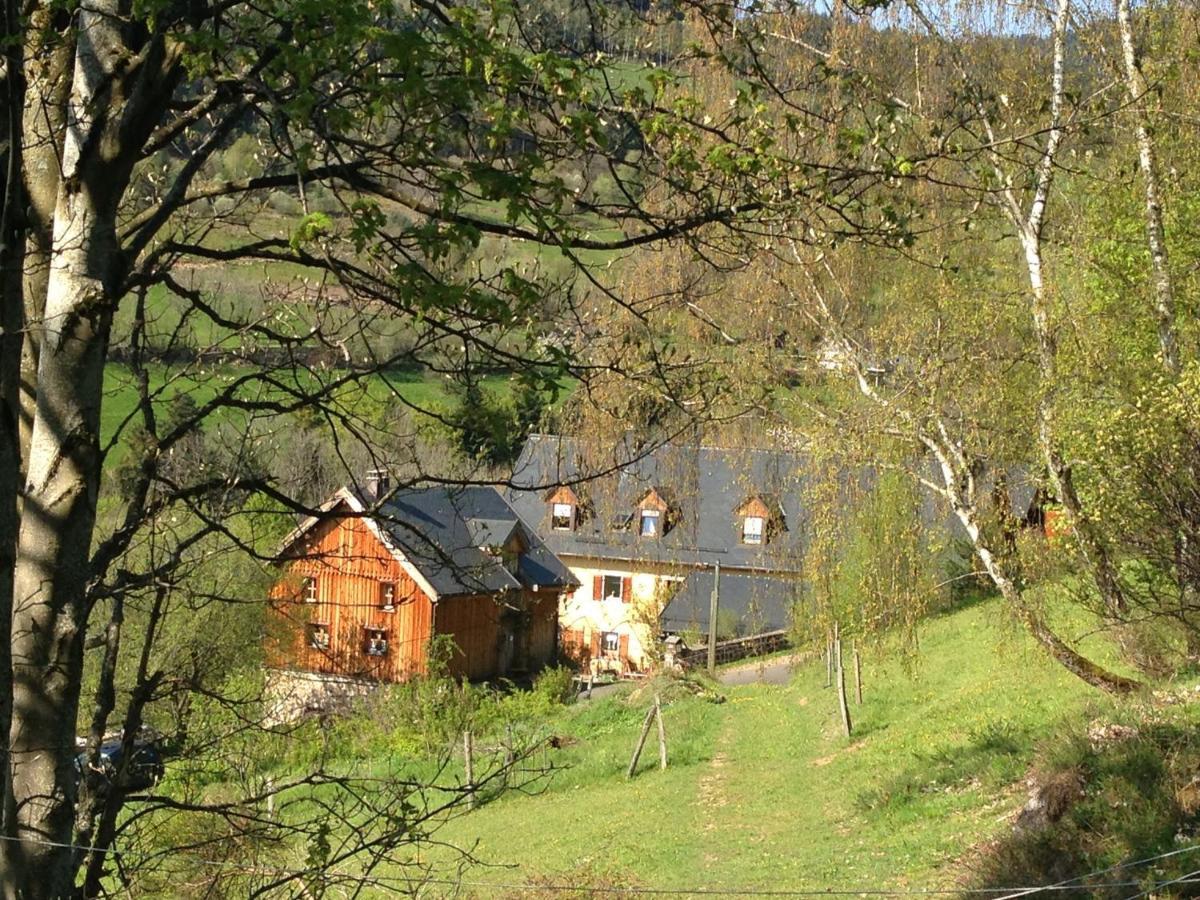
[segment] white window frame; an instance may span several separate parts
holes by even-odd
[[[315,604],[319,602],[318,582],[315,576],[304,577],[302,584],[302,595],[304,603]]]
[[[364,626],[364,633],[363,650],[366,655],[378,658],[386,657],[389,653],[390,647],[390,639],[387,629],[369,626]]]
[[[764,543],[765,524],[765,518],[761,516],[746,516],[743,521],[742,538],[742,542],[746,544],[758,545]],[[752,530],[751,523],[757,523],[756,529]]]
[[[570,503],[556,502],[552,504],[551,515],[551,526],[553,530],[564,531],[568,531],[573,530],[575,518],[575,506]],[[559,523],[565,520],[564,524]]]
[[[306,625],[306,643],[309,648],[324,651],[328,651],[331,645],[331,635],[329,624],[324,622],[311,622]],[[324,642],[318,641],[317,637],[318,633],[324,633]]]
[[[644,537],[659,537],[661,534],[662,515],[658,510],[644,509],[640,511],[639,524],[639,536]],[[653,531],[647,532],[646,527],[647,522],[654,522]]]
[[[394,582],[381,582],[380,587],[380,599],[379,608],[383,611],[391,612],[395,610],[396,602],[396,586]]]
[[[602,655],[619,655],[620,651],[620,636],[618,632],[611,631],[601,632],[600,641],[600,651]],[[608,641],[611,637],[613,646],[611,648],[607,646]]]
[[[624,576],[617,574],[602,574],[601,591],[602,596],[597,599],[623,599],[623,592]],[[617,586],[616,592],[612,593],[607,590],[607,583],[610,579],[615,581]]]

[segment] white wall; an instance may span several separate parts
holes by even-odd
[[[590,646],[593,633],[612,632],[628,637],[628,659],[633,668],[644,670],[648,662],[648,652],[657,638],[657,623],[661,610],[660,583],[680,576],[669,570],[650,571],[648,566],[633,568],[634,564],[567,557],[561,557],[582,585],[572,594],[561,597],[559,614],[560,629],[584,631],[586,643]],[[594,597],[594,581],[598,574],[632,578],[630,602],[625,602],[616,597]]]

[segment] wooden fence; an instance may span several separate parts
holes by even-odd
[[[779,630],[717,642],[716,647],[716,661],[718,665],[749,657],[759,656],[785,649],[789,646],[788,631]],[[708,649],[705,647],[687,648],[678,653],[676,658],[686,668],[707,666]]]

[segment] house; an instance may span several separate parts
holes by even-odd
[[[718,592],[718,631],[729,635],[787,628],[798,596],[804,529],[800,456],[789,452],[666,444],[644,454],[626,441],[596,457],[598,449],[574,438],[533,434],[516,463],[507,499],[569,568],[581,587],[563,595],[558,617],[564,653],[597,668],[627,674],[649,667],[661,632],[706,633],[714,581]]]
[[[532,435],[518,460],[506,498],[569,568],[581,587],[561,595],[559,622],[564,654],[595,668],[625,674],[643,671],[652,663],[659,637],[668,633],[694,640],[714,629],[720,639],[788,630],[803,601],[803,556],[811,527],[812,490],[831,471],[819,469],[808,455],[789,451],[669,444],[642,450],[628,438],[611,447],[562,436]],[[941,567],[950,556],[962,556],[954,541],[966,537],[960,523],[932,494],[924,493],[918,515],[935,542],[946,545],[930,563]],[[995,488],[1005,495],[1018,522],[1036,524],[1036,489],[1024,471],[1009,468],[1004,478],[994,478]],[[836,492],[848,511],[879,480],[873,468],[836,469]],[[709,622],[715,593],[717,622]]]
[[[274,614],[268,640],[268,661],[275,669],[338,678],[397,681],[427,670],[430,639],[441,636],[451,643],[450,674],[471,679],[486,679],[534,670],[556,660],[559,597],[579,584],[564,565],[494,488],[483,486],[435,486],[388,491],[385,479],[376,474],[365,491],[342,488],[286,538],[281,553],[283,575],[270,592]]]

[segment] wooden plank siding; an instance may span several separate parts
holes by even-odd
[[[530,603],[531,620],[529,626],[529,668],[537,668],[554,663],[558,658],[558,618],[559,592],[542,590],[536,593],[528,593],[527,597]]]
[[[558,592],[554,590],[505,595],[505,599],[487,594],[442,598],[436,602],[421,588],[361,517],[344,515],[315,526],[298,544],[295,558],[286,564],[284,577],[272,588],[270,597],[273,614],[267,637],[267,661],[272,667],[397,682],[427,670],[427,645],[433,634],[450,636],[456,647],[450,661],[450,674],[476,681],[523,670],[533,671],[557,659]],[[379,657],[366,652],[368,629],[380,629],[388,642],[388,654]],[[309,645],[309,626],[325,626],[330,637],[327,650]],[[393,585],[394,610],[380,608],[384,584]],[[305,589],[307,578],[316,581],[316,602],[306,602]]]
[[[344,517],[320,524],[302,541],[297,558],[287,565],[285,577],[272,588],[271,598],[277,621],[268,636],[268,660],[273,666],[332,674],[367,677],[396,682],[425,669],[425,649],[432,632],[433,603],[360,517]],[[388,641],[388,653],[380,657],[366,653],[367,628],[382,630]],[[327,651],[308,646],[307,625],[322,624],[328,627],[329,645]],[[394,585],[394,611],[381,609],[382,585]],[[316,579],[317,603],[305,602],[303,594],[305,578]]]
[[[451,674],[470,679],[479,679],[519,672],[534,671],[555,661],[557,654],[557,623],[558,591],[523,591],[521,595],[510,597],[507,603],[487,595],[451,598],[439,602],[435,608],[435,634],[450,636],[457,649],[450,663]],[[524,615],[512,606],[521,605],[527,611]]]
[[[500,620],[502,608],[492,596],[481,595],[449,598],[437,603],[434,615],[435,634],[448,636],[453,640],[456,648],[450,660],[450,674],[471,680],[478,680],[501,674],[499,665],[501,637]]]

